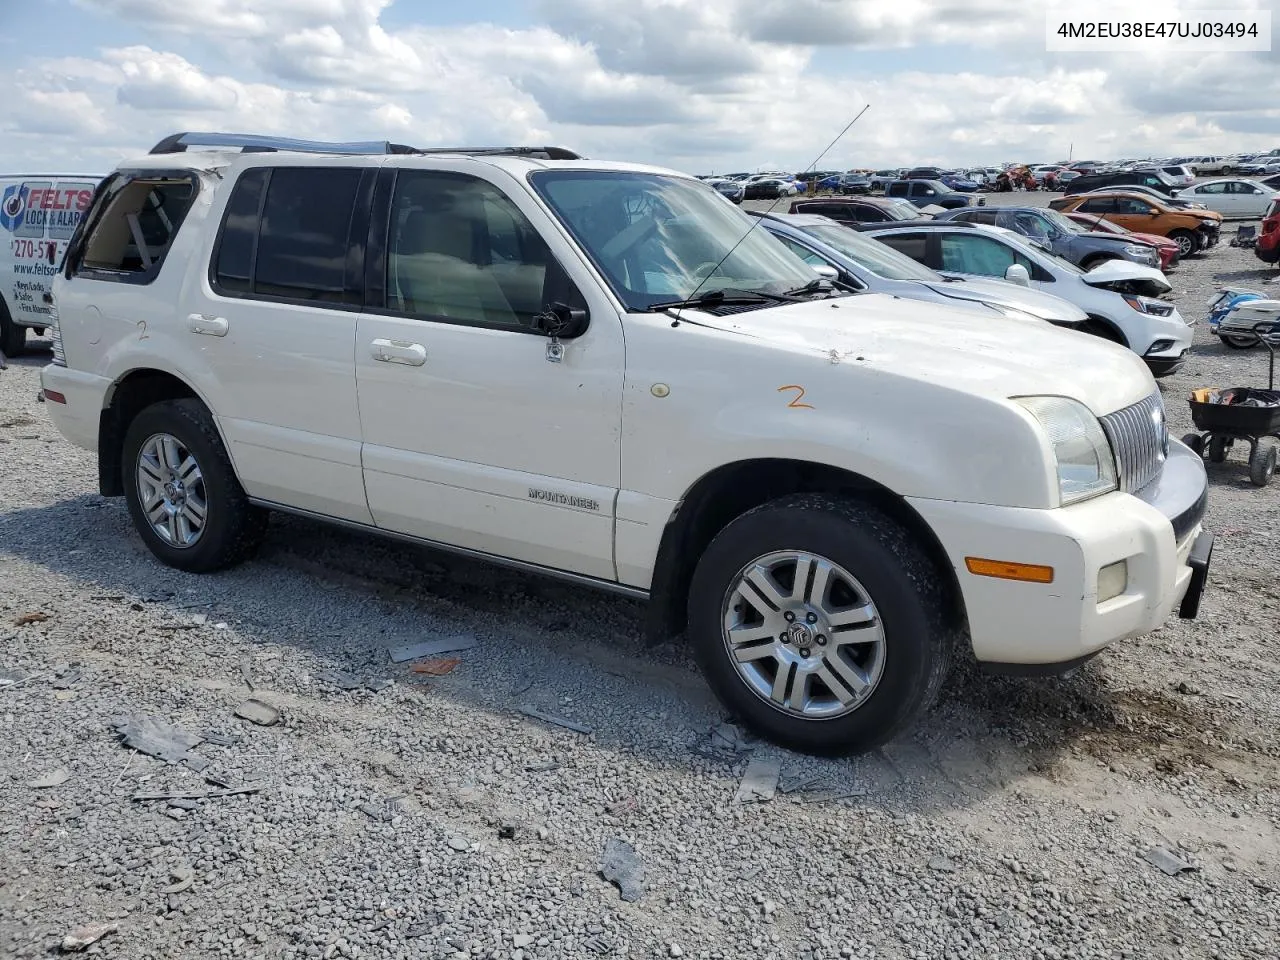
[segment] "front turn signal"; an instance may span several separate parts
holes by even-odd
[[[967,569],[971,574],[1002,579],[1048,584],[1054,581],[1054,569],[1050,566],[1039,565],[972,557],[967,557],[965,561]]]

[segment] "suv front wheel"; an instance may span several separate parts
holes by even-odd
[[[190,572],[209,572],[238,564],[255,552],[266,529],[267,512],[251,505],[240,485],[209,410],[197,399],[179,399],[160,402],[141,410],[129,426],[124,439],[122,459],[125,494],[131,518],[149,549],[165,564]]]
[[[907,529],[885,515],[858,502],[822,494],[800,494],[763,505],[734,520],[716,536],[700,560],[693,579],[689,601],[689,634],[695,655],[712,688],[733,713],[770,740],[807,753],[836,754],[868,750],[891,739],[932,706],[945,676],[953,642],[946,620],[946,590],[938,572]]]

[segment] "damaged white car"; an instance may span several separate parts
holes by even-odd
[[[208,572],[247,560],[263,539],[271,511],[297,513],[648,600],[648,635],[685,643],[730,711],[765,736],[804,751],[866,750],[900,733],[936,698],[952,657],[971,654],[995,670],[1044,673],[1067,671],[1118,640],[1158,628],[1172,613],[1196,616],[1213,540],[1202,528],[1208,492],[1202,460],[1167,434],[1160,391],[1132,353],[1044,323],[995,322],[970,310],[876,294],[843,295],[707,185],[671,171],[584,159],[559,148],[420,151],[388,144],[308,144],[264,138],[182,135],[119,167],[97,191],[55,281],[50,307],[56,358],[41,374],[46,408],[65,437],[97,453],[101,494],[124,497],[138,534],[160,561],[190,572]],[[501,658],[507,635],[483,637],[487,655]]]
[[[1054,295],[1081,307],[1089,317],[1088,332],[1128,347],[1142,358],[1156,377],[1172,374],[1183,365],[1193,340],[1193,321],[1186,321],[1167,298],[1173,287],[1159,269],[1120,260],[1107,261],[1087,272],[1017,233],[997,227],[948,221],[917,225],[867,225],[864,232],[946,275],[998,277]]]

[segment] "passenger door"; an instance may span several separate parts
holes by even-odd
[[[614,579],[613,519],[620,472],[621,399],[625,360],[620,317],[588,275],[579,257],[547,215],[520,190],[504,191],[501,172],[492,181],[459,171],[389,169],[380,184],[370,245],[383,251],[369,265],[370,304],[359,318],[356,357],[365,482],[373,518],[380,528],[482,552],[603,579]],[[555,301],[590,312],[590,326],[582,336],[564,343],[563,359],[552,363],[551,341],[534,327],[535,317]]]
[[[1038,272],[1034,263],[1020,252],[993,237],[976,233],[943,233],[938,237],[939,245],[940,271],[947,272],[1004,279],[1007,269],[1016,262],[1026,268],[1030,276],[1035,277]]]
[[[374,176],[367,157],[345,162],[328,157],[322,163],[245,169],[230,191],[210,256],[210,270],[189,277],[185,297],[181,336],[188,338],[207,371],[203,384],[226,439],[241,482],[251,497],[347,520],[370,524],[360,464],[360,427],[356,403],[353,347],[363,279],[363,239]]]
[[[1113,199],[1114,208],[1108,219],[1134,232],[1165,233],[1160,229],[1154,229],[1159,219],[1157,209],[1146,201],[1132,197],[1118,197]]]

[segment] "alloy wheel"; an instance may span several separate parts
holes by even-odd
[[[207,524],[208,501],[203,472],[190,450],[179,439],[169,434],[161,433],[150,436],[141,446],[137,459],[136,478],[139,501],[154,534],[168,545],[179,548],[192,548],[200,539]]]
[[[852,713],[870,698],[882,676],[886,659],[885,636],[879,612],[863,585],[844,568],[819,555],[799,550],[783,550],[761,556],[743,567],[731,582],[724,601],[722,635],[726,650],[740,678],[753,692],[772,707],[793,717],[826,721]]]

